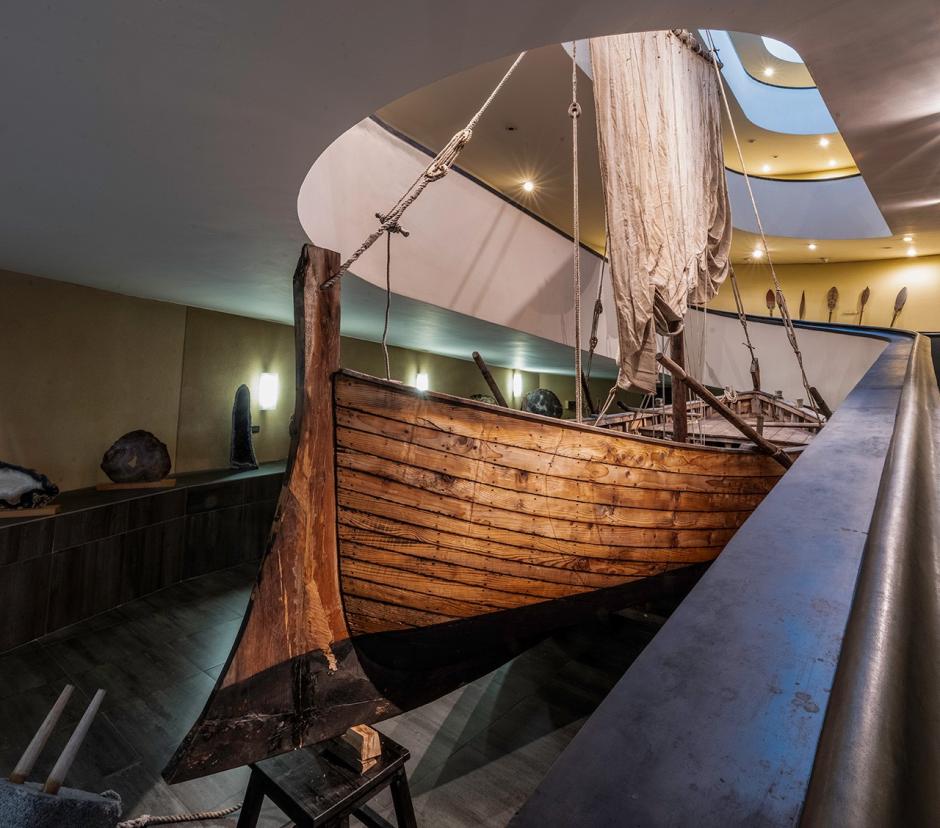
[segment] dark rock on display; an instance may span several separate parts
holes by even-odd
[[[247,385],[243,384],[236,389],[232,413],[232,428],[230,458],[230,468],[241,470],[257,469],[258,465],[253,447],[251,409],[250,404],[251,400],[250,391]]]
[[[35,508],[47,505],[58,495],[60,489],[44,475],[34,470],[0,461],[0,509],[21,509]]]
[[[563,408],[561,402],[555,393],[548,389],[538,388],[525,395],[522,408],[525,411],[550,417],[559,418],[563,417]]]
[[[471,395],[470,395],[469,399],[489,404],[496,405],[497,401],[493,395],[480,393],[476,393]]]
[[[144,430],[135,430],[120,437],[104,454],[100,467],[114,483],[124,483],[154,482],[164,479],[170,471],[171,462],[167,446],[151,433]]]

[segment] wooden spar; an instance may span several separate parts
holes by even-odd
[[[105,694],[104,689],[99,689],[96,693],[62,751],[45,782],[43,789],[44,793],[54,795],[58,793],[84,740],[99,709]]]
[[[596,416],[597,411],[592,398],[587,380],[583,371],[581,373],[581,380],[584,399],[588,408],[588,413],[592,416]]]
[[[818,390],[815,386],[810,386],[809,391],[813,398],[820,413],[828,419],[832,417],[832,411]]]
[[[478,351],[474,351],[472,356],[479,369],[498,404],[503,407],[509,407],[505,398],[501,390],[492,375],[486,363]]]
[[[780,448],[764,438],[751,426],[712,394],[708,389],[686,373],[684,369],[663,354],[659,353],[656,359],[672,373],[674,383],[677,377],[683,381],[704,401],[723,417],[735,426],[764,453],[768,454],[773,459],[785,468],[791,468],[793,460]]]
[[[673,372],[672,386],[673,439],[678,442],[688,442],[687,392],[687,383]],[[685,371],[685,359],[684,334],[681,330],[670,338],[670,351],[673,363]]]
[[[38,729],[9,777],[10,783],[21,784],[26,781],[34,766],[37,759],[57,724],[74,688],[69,684],[63,689],[55,703]]]

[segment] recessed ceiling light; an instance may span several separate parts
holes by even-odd
[[[771,170],[771,166],[768,164],[763,164],[761,168],[762,172],[765,173],[769,173]]]
[[[834,159],[830,159],[828,162],[828,166],[831,167],[836,167],[838,162]]]
[[[817,244],[815,243],[809,243],[807,248],[811,251],[815,251],[817,248]]]
[[[774,67],[768,66],[763,69],[763,75],[766,77],[772,77],[775,73]]]
[[[910,234],[903,236],[902,241],[906,243],[910,243],[913,242],[913,238]]]
[[[824,148],[830,146],[830,141],[831,140],[824,136],[819,138],[819,146]]]
[[[757,259],[762,258],[764,254],[762,249],[756,247],[752,252],[752,258]]]
[[[522,183],[522,189],[527,193],[531,193],[535,190],[535,186],[534,182],[530,180],[527,180]]]
[[[907,256],[910,257],[915,257],[917,256],[917,252],[915,248],[914,247],[910,247],[907,251]]]

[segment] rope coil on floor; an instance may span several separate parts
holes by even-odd
[[[150,825],[173,824],[188,822],[204,821],[222,818],[239,810],[243,805],[239,803],[233,806],[217,810],[194,813],[187,813],[176,815],[158,816],[146,814],[136,818],[119,823],[115,828],[145,828]]]

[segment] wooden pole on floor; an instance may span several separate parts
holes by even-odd
[[[498,404],[504,407],[509,407],[498,385],[492,375],[487,365],[479,352],[474,351],[472,356],[479,369]]]
[[[683,381],[697,395],[723,417],[737,428],[748,439],[754,443],[761,452],[766,453],[786,469],[792,466],[793,461],[782,449],[766,439],[738,415],[725,405],[704,386],[686,373],[684,369],[663,354],[659,353],[656,359],[672,373],[674,383],[677,378]]]
[[[688,442],[687,392],[687,383],[673,372],[672,382],[673,439],[678,442]],[[684,375],[685,371],[685,360],[684,333],[681,331],[670,338],[670,352],[673,363],[681,368]]]

